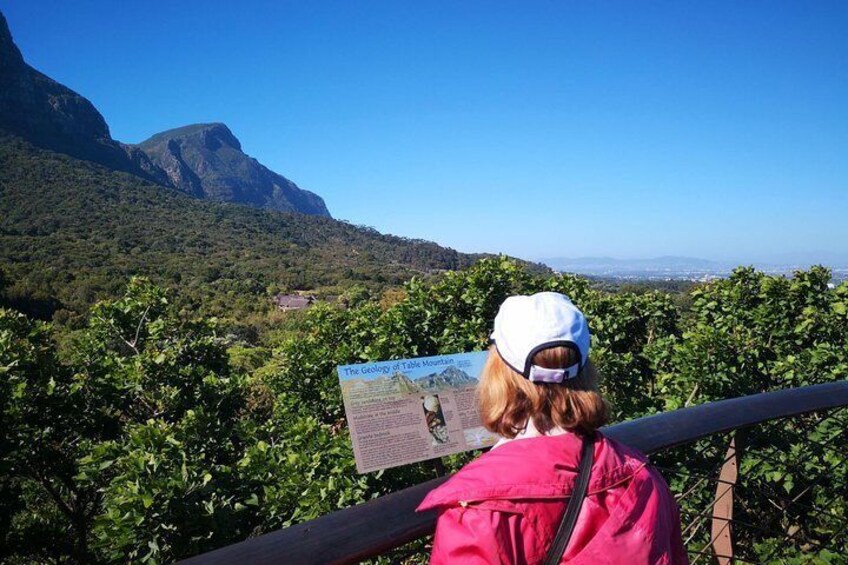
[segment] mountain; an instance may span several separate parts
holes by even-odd
[[[37,146],[98,163],[113,169],[132,173],[147,179],[167,183],[167,178],[153,165],[145,154],[131,149],[112,139],[107,125],[103,117],[87,99],[34,69],[25,63],[20,51],[14,43],[5,17],[0,12],[0,128],[16,134]]]
[[[24,60],[13,40],[5,18],[0,12],[0,129],[18,136],[39,147],[103,165],[110,169],[129,173],[199,198],[240,203],[256,207],[318,215],[330,216],[323,200],[315,194],[301,189],[291,181],[265,167],[242,152],[240,143],[224,124],[199,124],[159,133],[140,145],[126,145],[112,138],[106,121],[89,100],[29,66]]]
[[[424,392],[417,382],[412,381],[409,377],[402,373],[396,371],[389,379],[400,393],[404,394]]]
[[[394,374],[381,376],[373,379],[360,378],[356,379],[349,379],[341,381],[341,386],[344,397],[354,405],[369,404],[398,400],[408,394],[426,392],[403,373],[395,372]]]
[[[448,367],[440,373],[435,373],[415,379],[414,383],[423,389],[429,391],[435,391],[446,388],[460,388],[477,385],[477,379],[473,378],[463,371],[454,367]]]
[[[393,236],[330,218],[322,200],[245,156],[236,137],[222,124],[197,125],[158,134],[140,146],[126,146],[112,139],[106,121],[88,100],[28,66],[13,42],[4,17],[0,13],[0,278],[6,280],[3,299],[34,316],[73,321],[96,300],[120,294],[131,276],[142,275],[174,290],[185,310],[243,321],[250,314],[267,310],[271,294],[305,288],[324,296],[336,296],[354,285],[377,289],[400,284],[413,276],[467,267],[482,256],[465,254],[429,242]],[[247,206],[218,200],[245,200]],[[148,157],[145,147],[162,166]]]
[[[314,193],[301,189],[293,182],[267,168],[243,152],[239,141],[225,124],[218,123],[190,125],[157,134],[135,147],[151,158],[151,162],[163,170],[172,186],[194,197],[230,202],[236,202],[256,207],[326,216],[330,216],[323,200]]]

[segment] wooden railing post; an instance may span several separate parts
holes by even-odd
[[[733,561],[734,554],[733,543],[733,529],[732,525],[734,500],[734,490],[738,480],[739,464],[743,450],[744,434],[741,429],[736,432],[731,440],[720,471],[716,488],[716,496],[713,504],[711,534],[711,544],[713,552],[719,565],[730,565]]]

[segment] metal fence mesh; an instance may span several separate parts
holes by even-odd
[[[657,453],[650,458],[670,484],[680,508],[683,536],[692,563],[845,563],[848,544],[848,481],[845,463],[848,456],[848,408],[839,409],[769,422],[723,435],[716,435],[685,446]]]

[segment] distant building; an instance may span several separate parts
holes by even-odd
[[[304,309],[313,304],[316,300],[314,296],[306,296],[286,294],[279,294],[274,297],[273,302],[279,310],[287,311]]]

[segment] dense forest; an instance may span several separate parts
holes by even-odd
[[[30,318],[12,309],[0,309],[0,443],[3,455],[0,477],[0,559],[10,563],[79,562],[168,562],[305,520],[432,478],[433,468],[423,463],[366,475],[356,474],[335,368],[339,364],[483,349],[498,305],[508,294],[550,290],[566,293],[588,314],[593,332],[593,357],[604,376],[602,386],[618,421],[711,400],[846,378],[848,363],[848,283],[829,289],[830,272],[819,267],[787,279],[740,268],[730,277],[688,290],[685,301],[664,292],[596,289],[583,277],[538,274],[506,258],[482,260],[465,270],[446,272],[427,281],[415,277],[401,288],[341,304],[318,304],[301,316],[297,331],[268,337],[264,343],[250,345],[226,335],[215,318],[186,316],[173,293],[141,277],[130,280],[119,298],[99,302],[89,310],[84,327],[73,329]],[[820,491],[807,489],[792,463],[806,460],[805,473],[823,477],[831,494],[846,489],[845,442],[837,439],[838,456],[801,458],[808,445],[798,438],[789,442],[769,465],[752,454],[746,464],[747,475],[814,509],[826,503]],[[813,511],[776,526],[777,530],[792,529],[792,543],[764,535],[746,546],[746,557],[755,562],[767,555],[787,563],[839,563],[845,560],[826,548],[845,543],[846,531]],[[765,512],[776,500],[766,490],[746,495],[747,512]],[[846,431],[813,420],[813,432],[844,437]],[[686,498],[683,511],[702,512],[705,498]],[[827,508],[845,518],[845,499],[837,497]],[[683,465],[694,456],[686,450],[665,456]],[[454,469],[474,454],[450,457],[446,464]],[[682,487],[671,475],[672,488]]]

